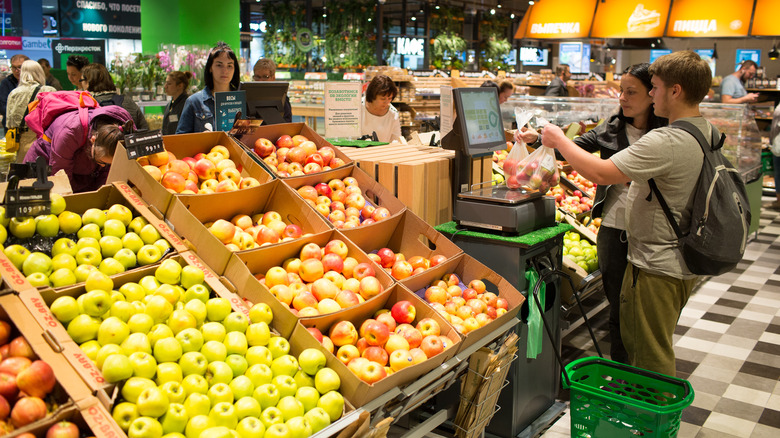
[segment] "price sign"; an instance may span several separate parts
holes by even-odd
[[[50,214],[51,210],[50,191],[53,186],[53,182],[47,180],[48,168],[45,158],[38,157],[35,168],[37,175],[37,180],[30,186],[19,187],[19,177],[13,174],[9,179],[9,183],[6,191],[4,203],[7,217],[32,216]]]
[[[153,130],[149,131],[143,131],[132,134],[125,135],[125,146],[127,153],[128,159],[134,160],[140,157],[146,156],[165,151],[162,138],[162,134],[160,130]]]

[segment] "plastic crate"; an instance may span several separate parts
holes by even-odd
[[[694,393],[689,381],[660,374],[597,357],[589,357],[574,361],[565,367],[569,380],[564,379],[564,387],[570,388],[571,436],[604,438],[641,436],[648,437],[674,437],[678,433],[683,409],[690,405],[694,398]]]

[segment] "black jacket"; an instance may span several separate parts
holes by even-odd
[[[545,89],[544,96],[555,96],[568,97],[569,93],[565,82],[559,77],[555,77],[551,82],[549,86]]]
[[[189,96],[186,92],[180,95],[174,100],[168,103],[164,112],[162,126],[162,135],[172,135],[176,133],[176,130],[185,102]]]
[[[19,81],[13,74],[9,74],[5,79],[0,82],[0,113],[3,117],[2,124],[4,129],[6,127],[6,109],[8,97],[11,92],[17,87]]]

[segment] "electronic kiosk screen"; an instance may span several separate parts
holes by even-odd
[[[506,142],[498,99],[498,90],[494,87],[481,87],[477,88],[461,88],[453,89],[453,101],[456,113],[453,129],[462,141],[462,152],[473,157],[485,156],[495,151],[507,149]]]
[[[278,81],[258,81],[256,82],[245,82],[241,84],[240,89],[246,91],[247,116],[250,118],[262,119],[264,125],[287,123],[284,119],[284,101],[290,83]]]

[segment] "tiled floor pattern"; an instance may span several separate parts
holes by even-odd
[[[710,279],[697,288],[683,311],[674,337],[678,376],[690,380],[695,392],[695,400],[683,413],[679,437],[686,438],[736,437],[745,438],[776,438],[780,436],[780,213],[763,209],[759,234],[749,243],[743,262],[732,272]],[[585,327],[581,327],[564,338],[562,349],[566,363],[579,357],[597,355]],[[570,437],[569,410],[541,435],[545,438]],[[605,320],[606,312],[602,311],[593,318],[592,324],[602,350],[606,354],[609,350]]]

